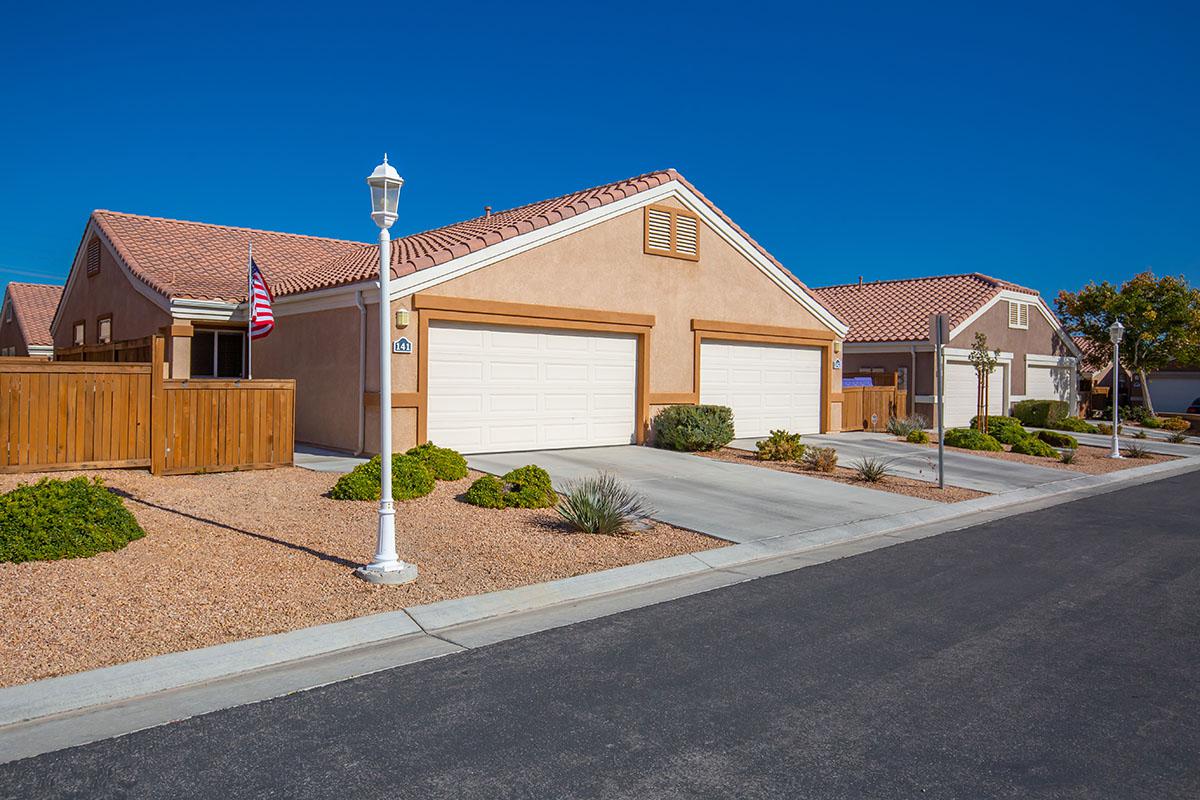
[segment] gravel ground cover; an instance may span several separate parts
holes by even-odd
[[[60,561],[0,565],[0,687],[157,655],[392,610],[406,606],[498,590],[723,546],[722,541],[660,523],[636,536],[620,538],[574,533],[559,526],[554,510],[478,509],[456,499],[481,472],[460,481],[440,483],[430,496],[396,505],[398,548],[402,557],[418,564],[421,575],[415,583],[398,587],[372,586],[352,576],[351,569],[374,554],[375,503],[331,500],[324,495],[340,475],[289,468],[235,473],[156,477],[142,471],[114,470],[50,475],[61,479],[76,474],[95,475],[126,496],[126,503],[148,535],[119,551]],[[0,475],[0,492],[42,475]]]
[[[1083,446],[1078,447],[1074,462],[1070,465],[1064,464],[1054,459],[1009,452],[1010,445],[1004,445],[1005,450],[1001,452],[978,451],[959,448],[949,448],[957,451],[1000,460],[1013,461],[1086,474],[1104,474],[1120,470],[1144,466],[1165,461],[1177,460],[1175,456],[1149,454],[1144,458],[1134,458],[1112,459],[1108,457],[1110,451],[1106,448]],[[937,450],[935,442],[924,446]],[[1125,444],[1123,440],[1122,450]]]
[[[760,461],[753,453],[733,448],[724,448],[717,451],[697,453],[702,456],[719,460],[746,464],[800,474],[810,477],[854,485],[865,488],[878,490],[946,503],[958,502],[984,496],[985,492],[964,488],[948,486],[941,490],[933,483],[897,476],[888,476],[875,483],[869,483],[859,479],[855,470],[840,466],[832,473],[823,473],[805,469],[802,464],[776,461]]]

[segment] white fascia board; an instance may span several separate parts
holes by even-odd
[[[275,317],[352,307],[356,307],[355,298],[359,291],[363,292],[364,303],[378,303],[379,280],[369,280],[330,288],[295,294],[275,298],[272,309]]]
[[[169,314],[171,310],[171,303],[165,296],[150,287],[134,274],[100,227],[96,223],[94,218],[90,217],[75,255],[62,295],[51,324],[51,334],[55,333],[59,324],[63,303],[78,279],[83,265],[87,243],[94,234],[108,250],[121,269],[124,277],[132,284],[133,288]]]
[[[843,346],[844,352],[858,354],[891,353],[911,353],[914,349],[918,352],[932,352],[934,346],[927,340],[918,340],[910,342],[845,342]]]
[[[943,349],[947,359],[956,361],[967,360],[973,351],[969,349],[945,346]],[[1011,362],[1014,358],[1014,354],[1010,352],[1001,352],[997,357],[1000,362]]]
[[[848,328],[723,220],[712,209],[678,181],[670,181],[661,185],[533,231],[512,238],[390,282],[390,298],[397,299],[416,293],[593,226],[668,197],[674,197],[704,220],[708,226],[755,265],[777,285],[840,337],[844,337]]]
[[[229,321],[246,321],[245,303],[224,301],[177,298],[171,301],[169,310],[174,319],[188,320]]]
[[[1057,367],[1074,367],[1076,363],[1076,359],[1072,357],[1063,356],[1032,354],[1026,354],[1025,358],[1027,365],[1050,366]]]
[[[54,347],[51,345],[27,345],[26,348],[30,356],[53,356],[54,352]]]

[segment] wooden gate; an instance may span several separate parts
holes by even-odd
[[[869,373],[863,377],[870,377],[875,383],[884,385],[843,387],[842,431],[860,431],[864,430],[879,432],[886,430],[890,418],[904,415],[907,405],[907,392],[897,389],[898,378],[897,374]]]
[[[294,457],[294,380],[168,380],[164,378],[164,339],[157,335],[152,341],[152,363],[125,364],[76,362],[43,362],[25,358],[0,358],[0,473],[148,466],[159,475],[290,466]]]

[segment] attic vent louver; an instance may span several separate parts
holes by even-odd
[[[667,206],[646,206],[645,211],[645,229],[644,252],[648,254],[666,256],[694,261],[699,259],[699,221],[697,216],[689,211]]]

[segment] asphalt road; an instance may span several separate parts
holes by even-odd
[[[0,767],[0,797],[11,798],[588,798],[1195,798],[1200,796],[1200,472],[516,640]]]

